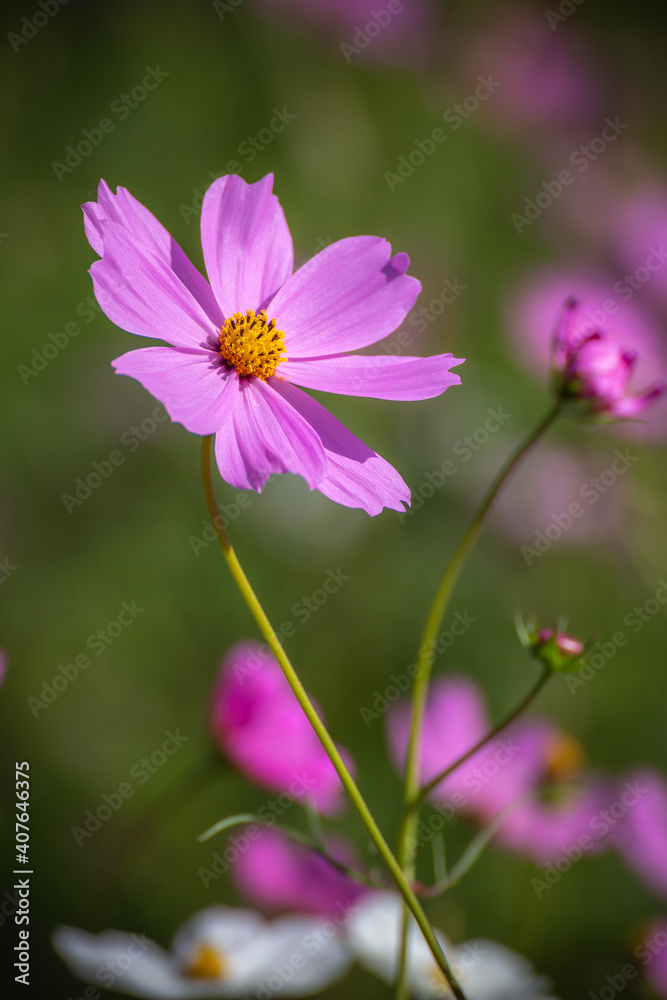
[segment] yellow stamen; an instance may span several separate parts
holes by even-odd
[[[253,310],[247,310],[245,314],[237,312],[226,321],[219,335],[221,356],[230,364],[235,367],[239,375],[246,376],[253,375],[266,381],[272,375],[279,364],[285,359],[284,333],[276,328],[276,319],[268,321],[265,309],[256,314]]]
[[[552,781],[566,781],[578,776],[581,771],[584,760],[584,752],[579,742],[568,734],[563,733],[553,736],[546,752],[547,777]]]
[[[203,942],[197,948],[185,968],[185,974],[193,978],[210,979],[225,979],[228,971],[228,964],[222,952]]]

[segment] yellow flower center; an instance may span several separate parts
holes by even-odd
[[[256,314],[253,310],[247,310],[245,314],[237,312],[227,319],[219,335],[221,356],[230,364],[235,367],[239,375],[246,376],[253,375],[266,381],[274,372],[276,368],[287,357],[280,357],[285,354],[284,333],[276,328],[276,319],[268,321],[265,309]]]
[[[223,954],[207,943],[201,943],[196,949],[186,966],[184,971],[187,976],[204,979],[225,979],[228,972],[228,964]]]
[[[546,754],[547,778],[552,781],[566,781],[576,777],[581,771],[584,759],[584,753],[580,743],[573,736],[563,733],[554,736],[547,749]]]

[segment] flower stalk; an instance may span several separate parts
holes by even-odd
[[[234,580],[260,631],[276,658],[296,698],[328,755],[370,838],[385,864],[403,899],[405,905],[412,914],[423,935],[436,963],[443,974],[456,1000],[467,1000],[447,960],[424,911],[412,888],[409,880],[385,839],[326,727],[320,719],[263,608],[244,572],[222,524],[214,491],[211,472],[211,449],[213,434],[202,437],[201,464],[202,482],[208,512],[220,548]]]
[[[419,649],[413,696],[410,732],[405,767],[404,790],[404,813],[399,835],[398,859],[409,879],[413,882],[415,875],[415,858],[410,845],[416,841],[415,835],[418,825],[418,807],[423,798],[419,792],[420,752],[433,657],[432,649],[455,586],[466,562],[481,532],[490,509],[505,484],[528,453],[555,421],[561,410],[562,402],[558,398],[540,422],[510,456],[488,489],[452,557],[443,575],[427,617]],[[406,962],[409,919],[404,908],[401,953],[397,981],[396,1000],[407,1000],[409,993]]]

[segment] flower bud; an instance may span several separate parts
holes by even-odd
[[[623,349],[602,330],[582,332],[578,318],[579,302],[572,297],[566,302],[559,321],[554,340],[554,382],[557,395],[578,417],[602,421],[634,418],[664,394],[665,383],[656,384],[637,395],[628,394],[628,384],[637,359],[637,354]]]
[[[535,618],[531,617],[525,621],[517,614],[516,627],[519,638],[523,646],[529,650],[533,656],[554,672],[571,672],[580,668],[582,664],[581,659],[585,652],[586,648],[585,644],[578,639],[564,632],[565,619],[560,619],[555,628],[550,628],[538,630]]]

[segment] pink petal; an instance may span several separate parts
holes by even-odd
[[[395,400],[417,400],[429,398],[439,395],[452,385],[460,384],[460,377],[448,370],[464,360],[455,359],[450,353],[426,358],[405,357],[401,358],[388,355],[370,356],[352,355],[284,362],[280,365],[280,376],[296,384],[321,391]]]
[[[253,184],[248,184],[239,176],[231,175],[215,180],[204,197],[201,215],[201,235],[204,258],[210,282],[217,299],[226,316],[251,309],[259,311],[293,272],[293,248],[291,236],[279,200],[272,194],[273,174]]]
[[[222,324],[223,317],[209,284],[187,257],[181,248],[157,219],[123,187],[119,187],[115,196],[103,179],[99,182],[97,202],[89,202],[83,205],[85,231],[90,244],[100,257],[104,257],[104,233],[106,221],[111,221],[125,228],[142,244],[165,262],[197,300],[210,318],[219,328]]]
[[[165,406],[172,421],[180,422],[192,433],[204,435],[218,432],[228,419],[235,399],[234,383],[239,380],[236,371],[223,363],[220,356],[211,351],[181,349],[170,347],[150,347],[129,352],[112,362],[117,373],[135,378],[156,398]]]
[[[317,489],[332,500],[344,506],[362,508],[371,516],[377,515],[386,507],[403,512],[405,504],[410,504],[410,490],[395,469],[357,438],[320,404],[288,382],[283,382],[273,377],[272,382],[277,390],[299,413],[303,415],[319,436],[326,455],[327,467],[326,478],[317,483]]]
[[[102,309],[112,322],[131,333],[163,340],[176,346],[188,348],[207,347],[217,339],[218,331],[200,305],[166,263],[141,244],[129,231],[114,223],[105,223],[104,257],[93,264],[91,271],[96,297]]]
[[[424,718],[421,751],[420,780],[424,785],[460,758],[488,732],[489,725],[483,697],[475,682],[462,675],[453,674],[435,680],[431,688]],[[390,756],[398,773],[403,774],[410,732],[412,711],[411,700],[405,697],[390,708],[386,716],[386,732]],[[478,760],[477,755],[436,787],[430,797],[436,801],[447,801],[455,791],[465,791],[469,783],[464,780]]]
[[[261,489],[272,474],[291,473],[303,476],[311,489],[319,485],[327,473],[327,462],[320,438],[307,419],[276,391],[275,384],[278,380],[272,378],[269,383],[252,377],[237,379],[231,424],[216,436],[215,450],[218,466],[223,479],[239,489]]]
[[[391,257],[391,247],[387,241],[376,237],[362,236],[344,239],[324,249],[287,280],[268,307],[269,316],[277,318],[279,328],[284,331],[288,357],[292,360],[352,351],[372,344],[394,331],[401,323],[413,305],[422,285],[417,280],[404,274],[410,262],[406,254],[401,253]]]
[[[667,387],[665,383],[661,383],[636,396],[626,396],[612,405],[611,410],[611,414],[616,417],[628,419],[635,418],[654,402],[663,396]]]

